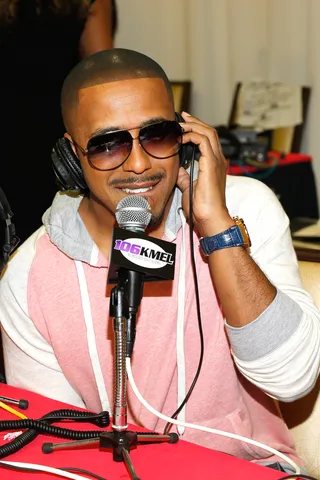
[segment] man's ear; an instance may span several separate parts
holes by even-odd
[[[71,134],[65,133],[64,135],[64,139],[65,138],[70,142],[72,150],[73,150],[74,154],[78,157],[78,155],[74,144],[71,136],[69,135]]]
[[[72,149],[74,153],[74,154],[78,156],[77,153],[76,147],[75,146],[72,140],[72,138],[70,134],[66,132],[63,136],[65,138],[70,142]]]

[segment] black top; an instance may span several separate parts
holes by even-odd
[[[43,11],[41,17],[36,15],[35,0],[23,0],[17,20],[10,26],[1,24],[0,29],[1,71],[0,79],[2,127],[0,131],[1,149],[1,173],[0,184],[6,195],[13,211],[17,234],[23,241],[41,225],[42,214],[50,205],[57,190],[51,164],[51,149],[55,142],[64,132],[60,109],[60,96],[62,83],[68,73],[79,60],[78,46],[85,20],[79,20],[75,14],[64,16],[53,15],[49,9]],[[116,11],[114,3],[114,28],[116,28]]]

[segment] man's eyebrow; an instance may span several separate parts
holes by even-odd
[[[90,139],[97,136],[104,135],[111,132],[127,130],[132,130],[138,128],[140,128],[167,120],[169,120],[164,117],[160,116],[161,117],[153,117],[141,123],[140,125],[132,127],[129,129],[122,126],[117,125],[106,127],[98,128],[91,133],[90,138]]]

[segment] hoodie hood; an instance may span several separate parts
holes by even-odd
[[[86,227],[79,214],[78,210],[83,196],[62,192],[58,192],[55,197],[51,206],[42,217],[43,223],[52,243],[65,254],[74,260],[82,261],[93,266],[97,266],[99,252]],[[182,192],[176,187],[172,203],[165,226],[165,233],[164,237],[169,241],[174,241],[182,225],[179,210],[181,206]]]

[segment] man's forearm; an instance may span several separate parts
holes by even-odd
[[[220,302],[226,319],[229,325],[236,327],[241,327],[255,320],[271,303],[274,299],[276,294],[276,289],[270,282],[245,249],[241,247],[233,247],[213,252],[208,258],[209,266],[218,298]]]

